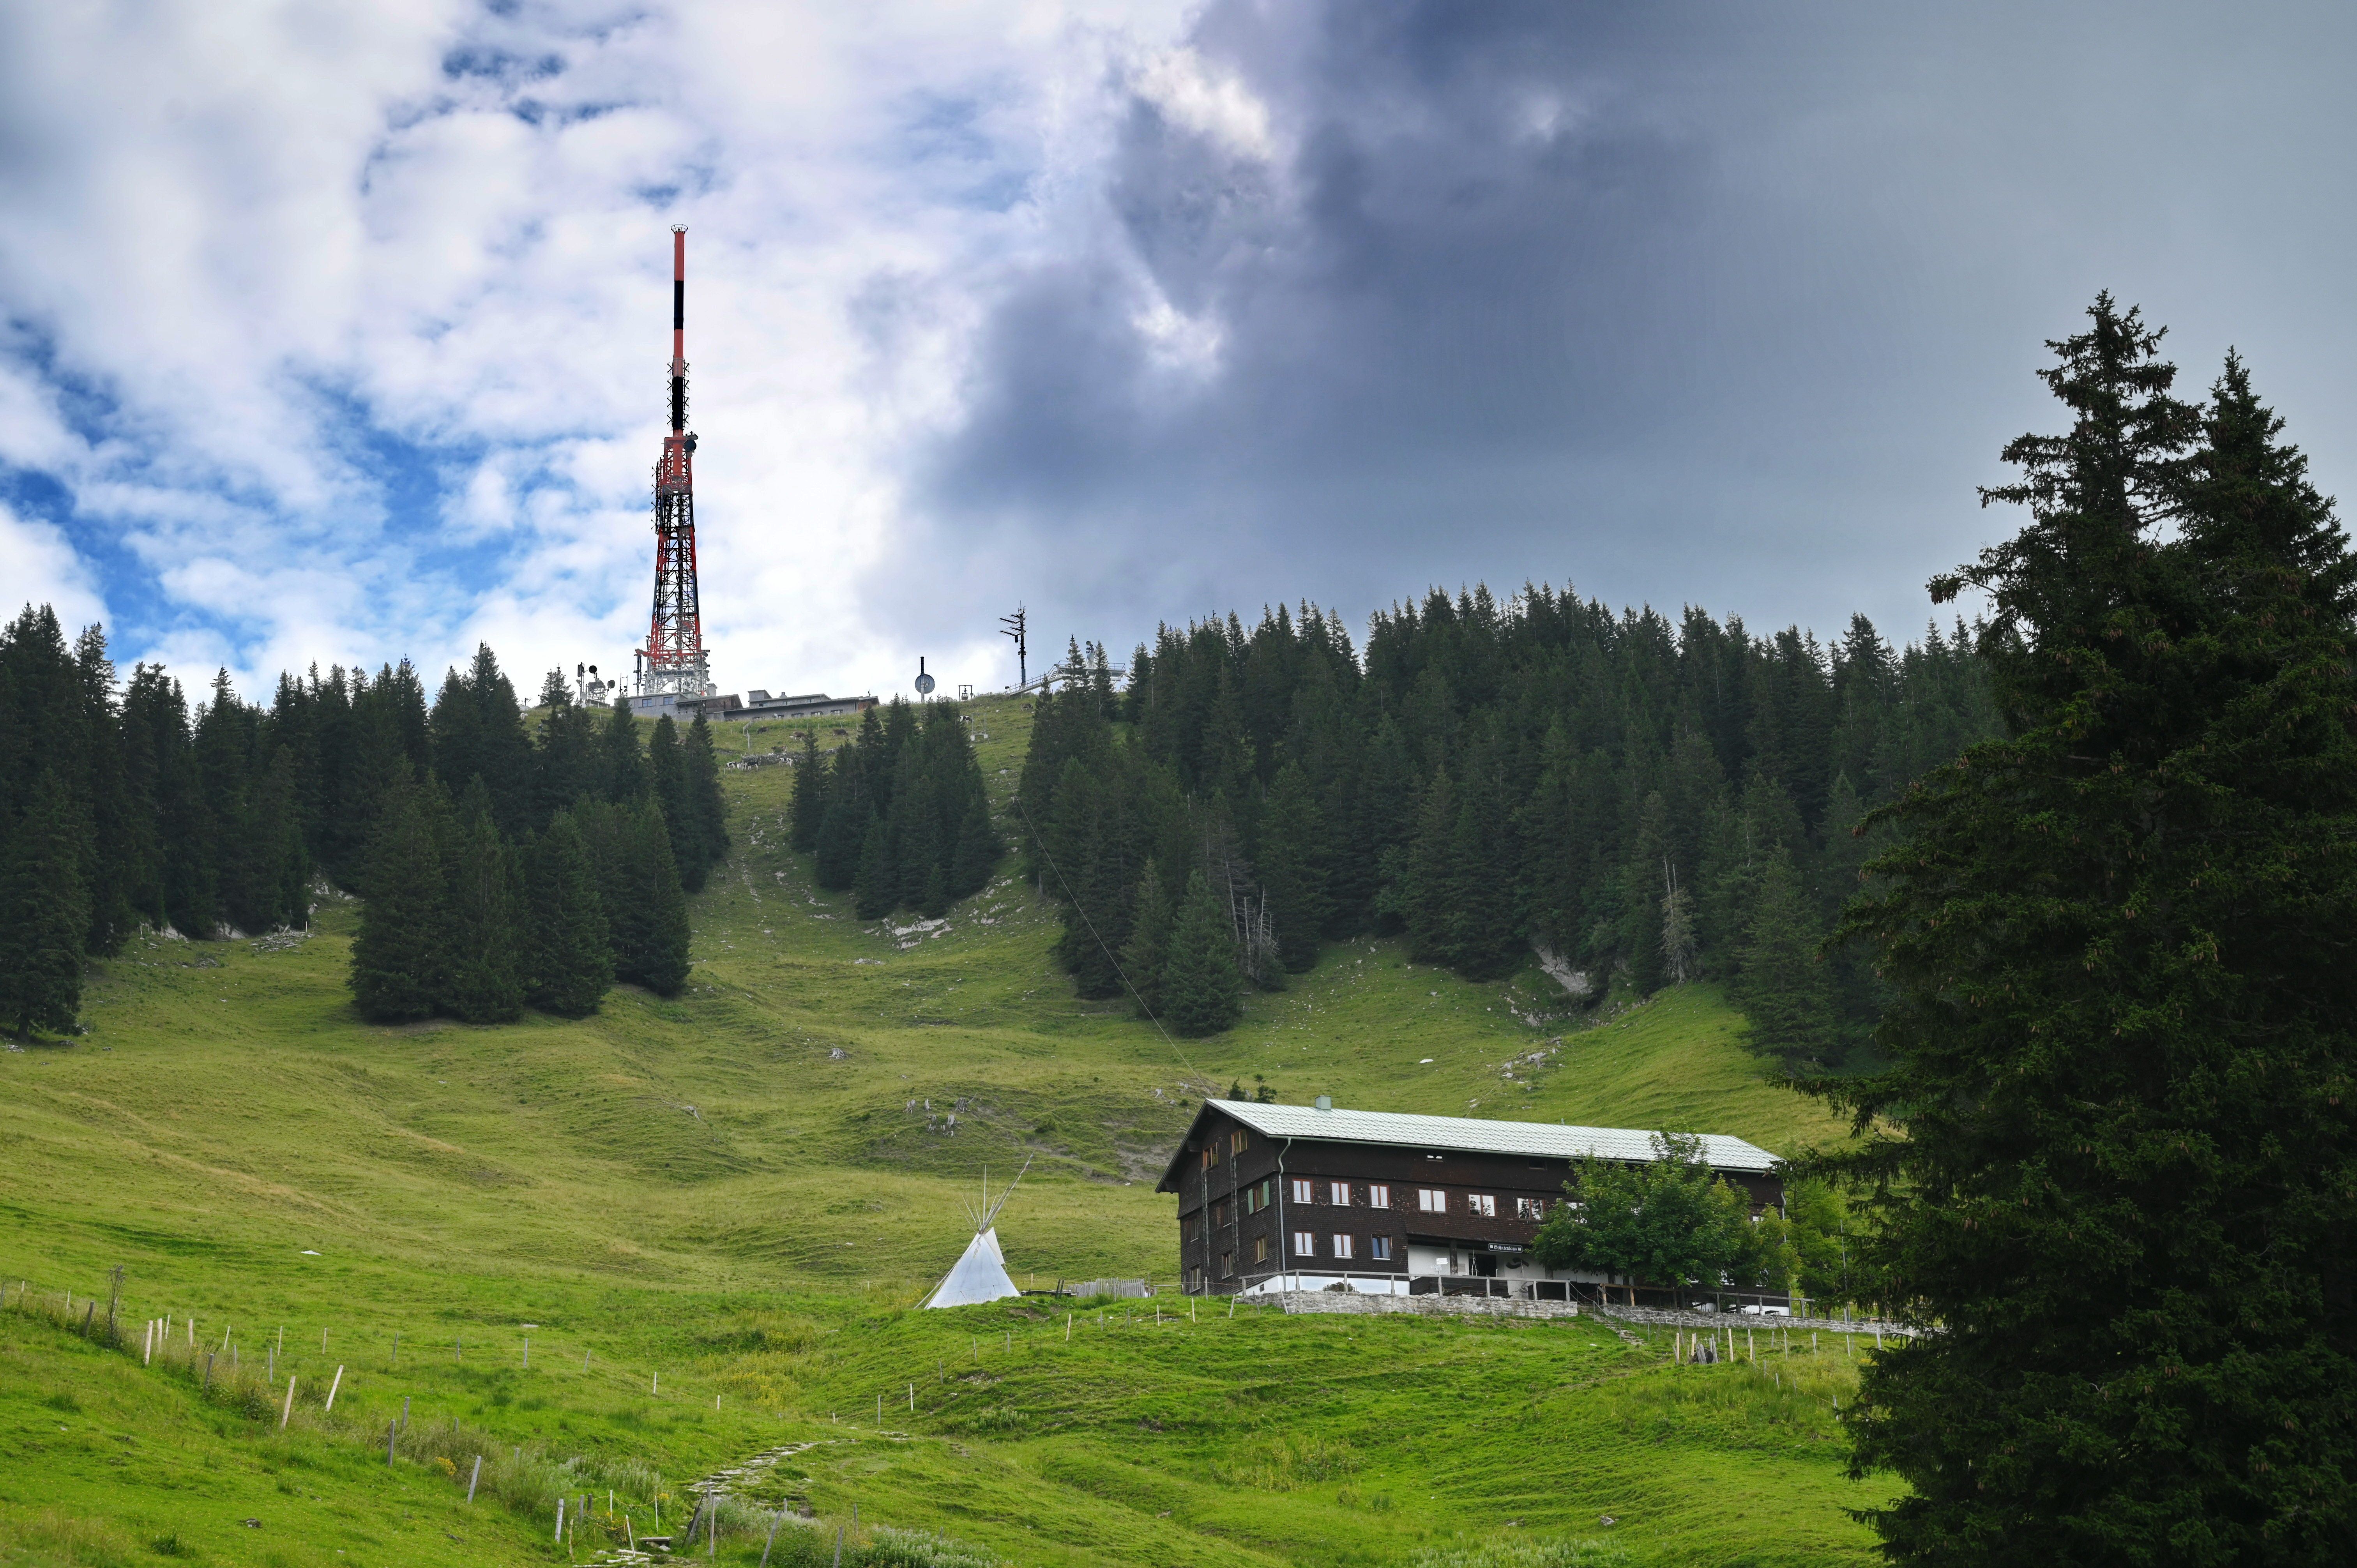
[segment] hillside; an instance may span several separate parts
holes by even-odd
[[[86,1294],[124,1264],[126,1321],[188,1313],[253,1354],[283,1321],[290,1365],[307,1388],[349,1366],[336,1415],[383,1422],[405,1394],[424,1415],[686,1476],[857,1414],[897,1388],[906,1444],[864,1433],[802,1490],[824,1516],[865,1498],[869,1520],[937,1527],[1023,1562],[1391,1562],[1430,1539],[1620,1518],[1616,1538],[1642,1562],[1819,1562],[1864,1552],[1831,1421],[1781,1372],[1704,1386],[1593,1326],[1497,1330],[1240,1316],[1061,1345],[1052,1320],[1007,1307],[923,1317],[899,1315],[963,1244],[957,1194],[1034,1161],[1000,1230],[1018,1282],[1174,1273],[1171,1213],[1152,1181],[1204,1086],[1265,1080],[1286,1101],[1732,1133],[1781,1151],[1835,1130],[1737,1044],[1739,1020],[1706,987],[1684,988],[1590,1030],[1551,1017],[1542,976],[1469,985],[1368,940],[1338,948],[1222,1038],[1172,1043],[1111,1004],[1079,1004],[1047,956],[1058,926],[1034,889],[1003,879],[936,925],[862,925],[780,845],[791,768],[729,769],[735,851],[696,905],[694,981],[672,1002],[624,987],[592,1019],[492,1027],[361,1025],[341,990],[351,907],[327,907],[310,937],[204,944],[145,938],[100,968],[79,1045],[0,1056],[0,1127],[12,1152],[0,1269],[42,1292]],[[547,1528],[479,1508],[448,1530],[449,1488],[405,1464],[370,1471],[328,1435],[261,1439],[188,1391],[12,1314],[0,1368],[0,1514],[22,1538],[97,1517],[131,1546],[17,1548],[0,1562],[146,1560],[139,1544],[178,1530],[199,1558],[264,1561],[240,1519],[304,1508],[316,1560],[272,1536],[274,1562],[427,1562],[460,1533],[457,1561],[545,1561]],[[1002,802],[1028,738],[1024,703],[975,703],[977,748]],[[169,1450],[220,1483],[114,1459],[147,1445]],[[260,1477],[307,1454],[317,1505]],[[1806,1370],[1812,1399],[1847,1374],[1834,1359]],[[787,739],[778,725],[727,738],[761,752]]]

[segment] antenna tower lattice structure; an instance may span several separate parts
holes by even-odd
[[[654,473],[653,525],[656,537],[655,579],[650,632],[646,646],[639,650],[635,696],[645,698],[711,695],[716,690],[710,681],[701,629],[693,489],[693,460],[698,438],[687,429],[687,364],[683,350],[685,227],[673,229],[674,247],[673,353],[669,368],[668,410],[669,427]]]

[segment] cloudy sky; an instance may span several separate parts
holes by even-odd
[[[1426,4],[1391,0],[834,2],[625,0],[85,0],[0,8],[0,597],[109,623],[118,655],[264,681],[281,667],[414,656],[432,671],[488,639],[528,687],[551,663],[622,665],[645,633],[651,563],[645,489],[661,434],[670,226],[690,227],[689,320],[706,631],[723,688],[904,690],[920,654],[950,682],[1013,679],[994,618],[1026,601],[1043,646],[1077,635],[1125,648],[1161,621],[1308,597],[1350,619],[1431,584],[1565,582],[1599,597],[1834,628],[1857,608],[1904,636],[1931,613],[1921,585],[2009,522],[1974,502],[2008,435],[2053,421],[2031,371],[2104,286],[2163,321],[2194,385],[2238,344],[2331,490],[2352,489],[2353,14],[2347,6]]]

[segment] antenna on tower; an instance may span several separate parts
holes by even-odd
[[[698,438],[687,429],[687,365],[683,349],[685,226],[673,227],[673,353],[669,366],[668,429],[654,475],[653,523],[657,542],[653,601],[649,640],[639,655],[635,695],[641,699],[696,697],[713,694],[701,633],[693,491],[693,459]]]
[[[1018,692],[1028,685],[1028,618],[1026,609],[1020,606],[1010,615],[999,617],[1003,629],[1002,634],[1010,638],[1015,643],[1018,660]]]

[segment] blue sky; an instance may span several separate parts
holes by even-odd
[[[725,688],[905,690],[920,653],[951,683],[1013,678],[995,618],[1022,599],[1045,646],[1074,635],[1123,648],[1165,620],[1308,597],[1350,618],[1434,584],[1567,582],[1600,597],[1835,628],[1855,609],[1905,636],[1931,613],[1921,584],[2010,524],[1974,500],[2008,435],[2052,421],[2032,373],[2099,287],[2144,305],[2197,388],[2235,344],[2331,489],[2347,488],[2352,408],[2350,13],[2315,6],[1425,4],[506,5],[11,7],[0,26],[0,596],[109,623],[117,654],[264,684],[281,667],[414,656],[434,671],[488,639],[526,685],[552,663],[623,665],[644,627],[651,565],[644,488],[660,435],[670,225],[686,223],[706,634]]]

